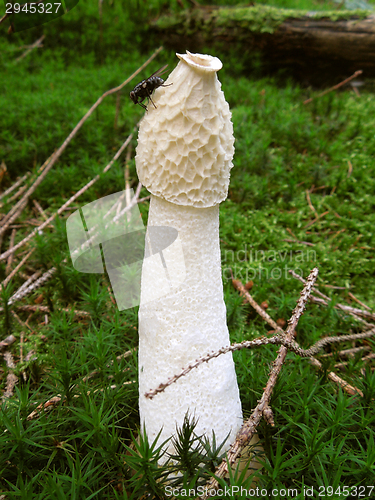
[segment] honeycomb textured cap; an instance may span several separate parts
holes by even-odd
[[[231,114],[216,73],[222,66],[221,61],[214,56],[187,53],[182,55],[178,54],[180,61],[165,83],[169,87],[159,87],[155,92],[153,98],[157,108],[149,104],[147,112],[140,125],[136,159],[137,170],[140,181],[151,193],[175,204],[202,208],[216,205],[226,199],[227,195],[234,152],[234,140]]]

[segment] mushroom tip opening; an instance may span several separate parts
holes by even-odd
[[[222,67],[222,63],[219,58],[208,55],[202,54],[193,54],[186,50],[186,54],[176,54],[178,58],[182,60],[190,66],[199,70],[202,70],[206,72],[215,72],[219,71]]]

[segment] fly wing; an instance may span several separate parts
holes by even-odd
[[[168,66],[168,64],[167,64],[162,67],[158,69],[158,70],[148,77],[148,79],[155,76],[159,76],[165,73],[166,70]]]

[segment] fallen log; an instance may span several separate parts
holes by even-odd
[[[366,76],[375,76],[375,15],[372,11],[356,10],[311,12],[288,9],[280,9],[263,5],[246,7],[221,7],[201,6],[161,16],[152,22],[152,28],[165,45],[178,51],[201,51],[205,49],[236,52],[254,59],[254,53],[260,54],[262,63],[275,69],[288,68],[300,73],[327,70],[331,72],[349,74],[361,68]]]

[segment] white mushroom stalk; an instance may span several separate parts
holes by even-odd
[[[181,427],[187,412],[197,420],[196,434],[205,434],[210,440],[214,431],[217,443],[228,437],[225,450],[229,448],[242,424],[242,411],[232,354],[228,353],[204,364],[152,399],[146,399],[145,393],[159,385],[198,358],[230,343],[223,294],[219,237],[219,203],[226,199],[234,150],[234,141],[231,114],[216,74],[222,67],[221,61],[213,56],[187,53],[178,56],[181,60],[166,82],[173,85],[156,89],[153,99],[157,108],[150,105],[140,125],[136,164],[140,181],[152,193],[148,221],[149,251],[143,264],[139,316],[139,401],[141,425],[145,427],[150,443],[161,432],[159,443],[176,434],[176,426]],[[170,442],[167,452],[174,451]]]

